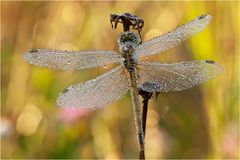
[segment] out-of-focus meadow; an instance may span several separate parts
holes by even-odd
[[[64,110],[56,106],[56,98],[62,89],[72,84],[80,83],[93,78],[109,70],[111,66],[74,72],[62,72],[36,67],[28,64],[20,56],[30,48],[49,48],[71,50],[108,49],[118,50],[116,39],[118,35],[122,30],[122,26],[112,31],[109,19],[109,13],[117,13],[130,12],[144,19],[145,23],[142,34],[144,40],[167,32],[179,25],[188,21],[201,14],[208,13],[212,16],[212,21],[204,30],[178,47],[171,50],[149,58],[149,60],[168,62],[173,62],[197,59],[213,59],[223,66],[224,72],[216,78],[204,84],[182,92],[160,94],[157,98],[153,98],[150,102],[147,123],[146,140],[146,158],[239,158],[239,76],[239,2],[192,2],[188,1],[170,2],[122,2],[116,1],[114,2],[1,2],[1,158],[137,158],[138,154],[133,118],[129,94],[122,99],[100,110]]]

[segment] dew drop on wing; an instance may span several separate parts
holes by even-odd
[[[70,65],[71,63],[71,61],[69,59],[66,64],[66,65]]]
[[[38,49],[29,49],[29,52],[33,53],[34,52],[38,52]]]
[[[205,60],[206,63],[213,64],[216,62],[212,60]]]

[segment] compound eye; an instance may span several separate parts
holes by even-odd
[[[128,33],[128,36],[129,40],[133,40],[134,39],[134,35],[132,33]]]
[[[122,43],[126,41],[126,36],[124,35],[123,34],[120,40],[121,43],[122,41]]]
[[[121,36],[120,40],[121,44],[123,42],[123,38]]]
[[[135,41],[136,40],[134,36],[132,36],[131,39],[134,43]]]
[[[131,42],[133,39],[133,35],[129,33],[128,36],[128,38]]]
[[[134,36],[132,36],[131,39],[131,41],[137,44],[137,38]]]

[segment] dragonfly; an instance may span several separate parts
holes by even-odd
[[[223,69],[219,64],[212,60],[197,60],[172,63],[149,62],[140,59],[141,57],[145,57],[157,54],[178,46],[180,44],[197,33],[204,29],[211,19],[209,14],[199,16],[167,33],[153,38],[140,44],[140,37],[134,32],[128,31],[120,33],[117,39],[117,41],[119,48],[119,52],[111,50],[96,50],[74,51],[69,51],[49,49],[30,49],[23,54],[24,59],[31,64],[52,69],[67,71],[72,71],[103,66],[114,63],[118,64],[116,67],[99,76],[94,79],[78,84],[69,86],[60,93],[56,101],[58,106],[69,108],[100,108],[107,105],[112,102],[120,99],[130,91],[137,138],[139,151],[144,151],[144,136],[142,126],[140,103],[138,92],[138,88],[148,92],[162,92],[179,91],[187,89],[207,81],[215,77],[221,73]]]

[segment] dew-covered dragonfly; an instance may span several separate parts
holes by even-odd
[[[48,49],[29,49],[22,57],[31,64],[58,70],[71,71],[102,66],[112,63],[118,63],[119,65],[111,70],[93,79],[86,82],[70,86],[62,91],[57,99],[57,104],[62,107],[73,108],[99,108],[105,106],[110,103],[123,97],[130,90],[132,102],[135,124],[138,140],[139,148],[140,152],[144,150],[144,137],[142,127],[140,104],[138,92],[138,88],[148,92],[158,92],[181,91],[202,83],[211,79],[220,74],[223,70],[221,66],[212,60],[200,60],[175,63],[168,63],[148,62],[140,61],[139,57],[154,55],[175,47],[190,37],[204,29],[211,19],[211,15],[201,15],[183,25],[178,27],[172,31],[162,35],[158,36],[139,44],[140,40],[138,35],[133,32],[128,31],[120,34],[117,40],[119,47],[119,52],[108,50],[71,51],[56,50]]]

